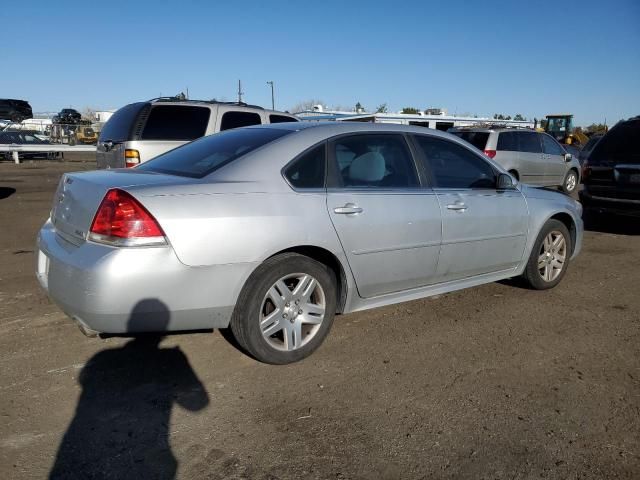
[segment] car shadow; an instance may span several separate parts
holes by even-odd
[[[78,380],[82,390],[75,414],[60,444],[50,476],[55,479],[118,478],[138,478],[175,479],[178,463],[170,446],[169,427],[174,403],[190,411],[202,411],[209,403],[209,396],[204,386],[193,370],[186,356],[179,347],[161,348],[162,335],[149,333],[137,336],[121,347],[103,350],[92,357],[81,371]],[[164,304],[156,299],[146,299],[139,302],[132,311],[127,328],[132,332],[153,330],[165,331],[169,323],[170,313]]]
[[[11,187],[0,187],[0,200],[3,199],[7,198],[14,194],[16,191],[16,189]]]
[[[636,217],[602,213],[589,210],[585,210],[583,214],[584,227],[586,231],[624,235],[640,235],[640,218]]]

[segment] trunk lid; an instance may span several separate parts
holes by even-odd
[[[78,246],[86,239],[95,214],[107,191],[112,188],[120,188],[124,190],[140,185],[149,186],[175,185],[193,183],[193,179],[154,173],[140,172],[133,170],[111,170],[64,174],[61,179],[54,197],[51,213],[51,220],[58,234],[68,241]]]

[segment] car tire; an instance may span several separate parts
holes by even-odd
[[[523,274],[523,278],[530,287],[537,290],[543,290],[555,287],[563,278],[567,270],[572,252],[572,243],[570,234],[566,226],[558,220],[552,219],[547,221],[541,230],[535,242]],[[561,235],[562,241],[557,240]]]
[[[332,269],[308,257],[294,253],[286,253],[271,258],[262,263],[250,276],[240,294],[230,322],[231,330],[240,347],[259,361],[271,364],[286,364],[296,362],[310,355],[320,346],[330,330],[334,319],[337,300],[336,278]]]
[[[572,194],[576,189],[578,185],[578,173],[573,168],[567,172],[562,185],[562,190],[567,194]]]

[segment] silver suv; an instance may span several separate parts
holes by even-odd
[[[580,181],[580,162],[570,154],[552,137],[548,134],[525,129],[491,128],[456,128],[449,131],[480,149],[489,157],[500,164],[522,183],[545,186],[559,186],[568,194],[574,192]]]
[[[181,145],[201,137],[229,129],[253,125],[299,121],[296,117],[282,112],[266,110],[261,107],[241,103],[189,100],[181,100],[170,97],[129,104],[119,109],[102,128],[98,141],[96,155],[98,169],[133,167]]]

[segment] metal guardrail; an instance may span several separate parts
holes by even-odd
[[[20,164],[19,152],[55,153],[74,152],[96,152],[96,145],[84,145],[72,146],[61,144],[30,145],[20,144],[0,144],[0,152],[10,152],[15,163]]]

